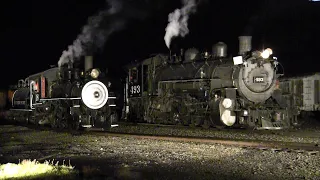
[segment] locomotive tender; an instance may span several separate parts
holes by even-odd
[[[30,123],[38,125],[49,125],[55,129],[67,129],[78,130],[83,128],[98,127],[107,129],[113,126],[117,119],[115,99],[114,93],[110,91],[111,82],[107,81],[103,82],[100,77],[101,73],[99,69],[92,68],[93,66],[92,56],[85,56],[85,68],[77,68],[71,61],[66,65],[59,67],[54,67],[45,71],[30,76],[25,79],[19,80],[17,88],[14,92],[12,98],[12,107],[7,114],[7,119],[26,123]]]
[[[227,56],[227,47],[224,43],[220,42],[213,46],[213,53],[201,53],[196,49],[189,49],[185,52],[175,56],[159,54],[135,64],[128,65],[128,75],[124,89],[125,94],[123,115],[125,120],[130,121],[136,120],[140,122],[167,124],[174,124],[209,127],[211,126],[220,127],[244,127],[258,129],[278,129],[287,128],[293,125],[297,124],[297,119],[298,111],[294,108],[287,105],[280,92],[277,88],[278,84],[278,78],[282,75],[277,72],[279,64],[276,57],[272,57],[272,50],[269,48],[262,52],[258,51],[252,51],[251,46],[251,36],[239,36],[239,56],[231,58]]]

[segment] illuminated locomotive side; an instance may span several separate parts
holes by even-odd
[[[100,70],[92,68],[92,57],[86,57],[85,62],[85,67],[84,71],[74,67],[71,62],[66,66],[52,68],[40,73],[29,76],[24,80],[20,80],[17,88],[12,97],[12,108],[9,112],[7,118],[23,122],[45,125],[46,124],[51,125],[52,128],[65,129],[65,128],[77,130],[81,128],[99,127],[107,129],[113,126],[117,119],[115,100],[116,98],[113,92],[110,92],[111,82],[103,83],[99,78]]]
[[[260,129],[279,129],[290,126],[296,123],[297,111],[293,108],[287,106],[277,87],[277,81],[280,74],[277,73],[279,63],[276,58],[272,57],[272,50],[268,48],[262,52],[251,50],[251,36],[241,36],[239,56],[232,58],[228,58],[226,52],[226,45],[221,42],[217,44],[213,47],[213,55],[207,52],[200,54],[198,50],[194,49],[190,49],[178,56],[165,56],[160,54],[128,67],[129,71],[129,75],[125,89],[126,94],[125,105],[125,117],[128,121],[135,120],[145,121],[153,123],[180,124],[196,126],[202,125],[206,127],[215,126],[233,127],[237,126],[250,127]]]

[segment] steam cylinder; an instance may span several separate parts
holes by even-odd
[[[239,36],[239,55],[242,55],[246,53],[247,52],[251,51],[252,47],[251,43],[252,39],[252,36]]]
[[[93,57],[91,56],[85,56],[85,71],[89,71],[88,70],[93,68]]]
[[[216,57],[226,57],[227,55],[227,46],[226,44],[222,42],[219,42],[213,46],[212,51],[213,55]]]

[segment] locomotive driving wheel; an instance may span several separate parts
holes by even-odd
[[[185,104],[185,102],[181,102],[178,104],[177,111],[178,121],[176,122],[180,125],[189,125],[190,123],[190,114],[188,108]]]
[[[205,129],[209,129],[213,124],[213,122],[211,118],[211,113],[209,111],[209,105],[207,105],[205,113],[205,117],[203,121],[202,127]]]
[[[150,113],[149,118],[150,123],[155,124],[162,123],[162,121],[160,119],[159,114],[162,112],[158,112],[160,111],[156,109],[152,109]]]
[[[55,104],[54,106],[53,104],[53,111],[50,113],[49,118],[50,125],[52,129],[58,129],[58,118],[59,118],[57,114],[59,112],[58,107],[59,106]]]
[[[68,123],[67,119],[63,118],[62,119],[58,119],[58,123],[59,121],[58,125],[58,129],[61,130],[69,128],[68,127]]]
[[[205,116],[207,117],[205,118],[203,123],[202,126],[204,129],[209,129],[211,126],[212,125],[211,120],[209,116]]]
[[[68,127],[70,131],[76,131],[80,130],[80,125],[79,116],[75,114],[76,115],[74,115],[67,119],[69,120],[68,124]]]
[[[68,127],[67,114],[67,110],[63,104],[62,103],[58,103],[55,107],[53,113],[54,111],[53,115],[51,123],[50,123],[52,128],[55,129],[60,130],[64,129]]]
[[[107,119],[106,117],[103,124],[103,128],[106,132],[107,131],[111,129],[111,125],[114,123],[118,122],[119,118],[118,120],[118,116],[117,112],[111,112]]]
[[[202,116],[194,115],[192,116],[191,117],[191,121],[189,126],[192,127],[198,127],[202,125],[203,123],[203,121]]]
[[[203,125],[204,120],[205,116],[204,117],[203,113],[199,107],[194,107],[195,109],[194,113],[191,116],[190,127],[198,127]]]
[[[57,121],[55,115],[51,114],[49,116],[49,120],[51,128],[56,129],[58,128]]]

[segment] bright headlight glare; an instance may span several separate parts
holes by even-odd
[[[270,55],[274,54],[273,53],[272,49],[268,48],[264,50],[261,54],[262,58],[266,59],[270,57]]]
[[[92,69],[91,74],[90,72],[91,77],[95,79],[98,78],[100,73],[99,70],[95,69]]]

